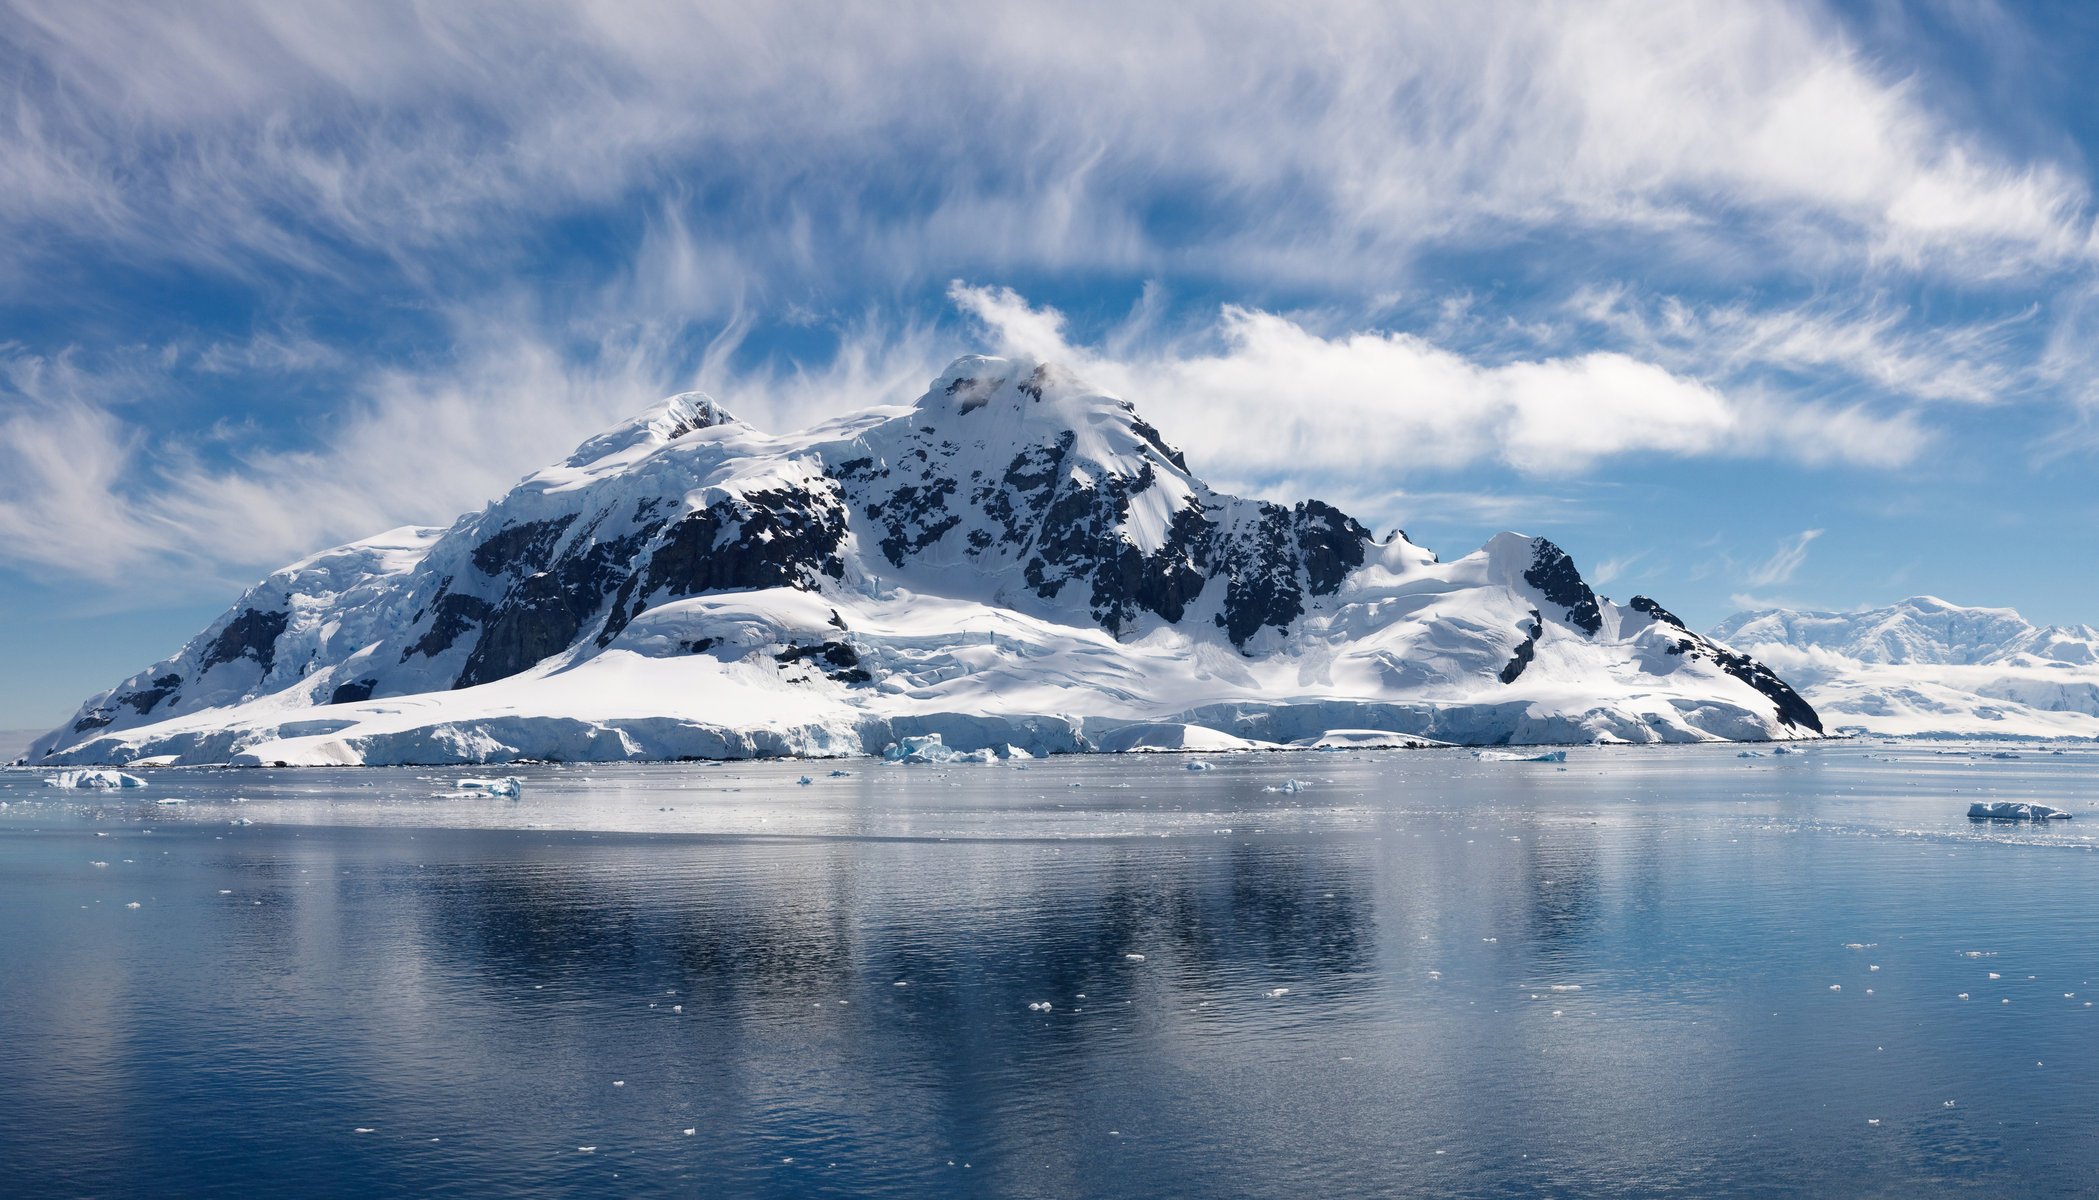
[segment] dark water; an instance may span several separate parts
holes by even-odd
[[[1060,759],[1018,768],[752,765],[529,769],[522,800],[434,798],[453,774],[424,771],[161,771],[143,794],[61,793],[20,772],[0,784],[0,1189],[15,1195],[723,1194],[740,1195],[1997,1195],[2099,1193],[2099,756],[1848,746],[1750,760],[1723,750],[1574,751],[1564,770],[1436,752],[1222,758],[1201,774],[1174,760]],[[2035,798],[2084,815],[2045,829],[1970,826],[1970,799]]]

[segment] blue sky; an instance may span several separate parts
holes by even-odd
[[[784,427],[915,392],[959,352],[1054,353],[1138,404],[1215,484],[1278,497],[1320,495],[1451,556],[1508,527],[1553,536],[1613,596],[1649,592],[1701,626],[1751,604],[1858,607],[1925,592],[2056,622],[2097,620],[2099,256],[2093,197],[2099,17],[2089,5],[1732,3],[998,4],[413,4],[222,0],[164,6],[0,0],[0,228],[0,727],[51,725],[83,697],[176,647],[261,573],[319,548],[407,522],[445,524],[597,429],[667,393],[701,387],[756,424]]]

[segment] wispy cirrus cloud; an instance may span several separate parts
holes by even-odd
[[[1824,534],[1823,529],[1806,529],[1782,544],[1771,556],[1749,570],[1746,581],[1752,586],[1761,588],[1790,583],[1806,560],[1809,545]]]
[[[2089,190],[2070,167],[2004,153],[1940,117],[1910,81],[1877,64],[1814,3],[1319,4],[1313,11],[1234,3],[1195,11],[1137,6],[910,3],[870,11],[787,2],[758,6],[519,3],[430,6],[240,0],[142,8],[96,0],[16,0],[0,16],[15,119],[0,123],[0,221],[252,273],[267,264],[336,273],[371,255],[412,276],[461,267],[427,252],[645,192],[684,186],[693,206],[775,270],[862,271],[1111,267],[1147,271],[1210,263],[1223,272],[1356,282],[1403,267],[1421,246],[1501,240],[1543,227],[1616,239],[1633,232],[1703,264],[1844,261],[1988,277],[2091,257]]]

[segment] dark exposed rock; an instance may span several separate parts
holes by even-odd
[[[441,592],[431,609],[432,615],[431,623],[420,638],[401,654],[401,661],[405,662],[412,656],[434,657],[448,650],[460,636],[479,627],[491,610],[491,605],[481,598],[461,593]]]
[[[1680,618],[1649,597],[1636,595],[1629,602],[1628,606],[1634,610],[1650,616],[1657,620],[1687,631],[1689,629]]]
[[[258,663],[264,675],[268,674],[275,662],[275,643],[288,624],[289,614],[281,611],[265,612],[246,608],[226,627],[207,649],[200,663],[200,670],[208,670],[215,666],[247,657]]]
[[[561,558],[552,568],[526,577],[501,600],[485,621],[483,632],[453,686],[466,687],[508,677],[568,648],[579,638],[585,626],[632,574],[632,561],[641,549],[645,535],[638,533],[623,538],[585,542]]]
[[[1293,517],[1308,584],[1313,595],[1328,595],[1336,591],[1349,573],[1363,565],[1372,535],[1366,527],[1336,508],[1317,500],[1307,500],[1296,505]]]
[[[183,681],[179,674],[169,673],[155,678],[149,687],[119,698],[119,702],[130,705],[137,713],[144,714],[150,711],[164,699],[171,697],[179,688]]]
[[[1008,546],[1025,546],[1039,528],[1055,493],[1055,487],[1065,460],[1075,443],[1075,435],[1067,430],[1051,443],[1016,453],[997,483],[979,485],[971,497],[998,525],[999,540]]]
[[[356,703],[370,699],[378,681],[372,678],[362,678],[338,686],[332,691],[328,704]]]
[[[1258,521],[1249,529],[1240,529],[1228,543],[1221,537],[1214,545],[1215,571],[1228,579],[1223,612],[1216,619],[1233,643],[1242,647],[1264,626],[1286,628],[1305,612],[1305,596],[1331,594],[1364,559],[1370,532],[1338,510],[1318,501],[1306,501],[1290,509],[1263,502]]]
[[[1184,456],[1179,449],[1167,443],[1157,429],[1135,414],[1134,409],[1126,404],[1125,408],[1130,412],[1131,428],[1167,461],[1183,472],[1189,470]]]
[[[825,669],[826,678],[836,682],[851,684],[872,682],[872,675],[860,666],[860,657],[857,651],[847,643],[836,641],[827,641],[815,646],[791,645],[774,655],[781,667],[812,660]]]
[[[1713,662],[1728,674],[1749,685],[1775,703],[1777,720],[1790,727],[1805,728],[1819,734],[1824,732],[1819,715],[1797,692],[1763,664],[1747,655],[1731,650],[1694,634],[1680,640],[1671,648],[1671,652]]]
[[[1543,634],[1544,628],[1541,614],[1534,608],[1531,613],[1531,623],[1524,640],[1515,649],[1510,661],[1498,675],[1503,685],[1515,682],[1534,659],[1537,645]]]
[[[896,489],[879,514],[886,531],[879,544],[885,556],[893,566],[903,567],[907,557],[930,546],[961,522],[961,516],[949,510],[945,501],[957,488],[954,480],[931,481],[926,487],[908,486]]]
[[[1593,636],[1601,629],[1602,619],[1596,596],[1577,570],[1570,556],[1550,541],[1540,538],[1535,540],[1534,562],[1523,574],[1524,580],[1550,601],[1564,608],[1567,622]]]
[[[518,577],[545,568],[548,557],[562,535],[576,519],[576,514],[570,513],[558,517],[523,523],[505,528],[476,546],[471,555],[475,567],[485,575]]]
[[[671,530],[650,558],[641,595],[682,597],[716,591],[781,587],[813,589],[820,578],[840,579],[845,573],[841,552],[847,532],[846,510],[835,484],[828,480],[806,491],[755,490],[686,514]]]

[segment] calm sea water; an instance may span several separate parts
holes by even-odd
[[[1729,749],[1574,750],[1564,768],[1438,752],[1219,757],[1202,773],[1176,759],[1084,758],[953,768],[765,764],[528,768],[522,799],[445,799],[450,770],[158,771],[144,793],[61,793],[25,771],[0,777],[0,1189],[14,1195],[726,1194],[739,1195],[2002,1195],[2099,1191],[2099,754],[1844,745],[1745,760]],[[1970,825],[1975,798],[2034,798],[2083,816],[2044,828]]]

